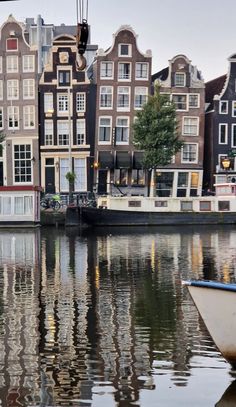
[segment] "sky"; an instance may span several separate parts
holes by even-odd
[[[203,77],[206,82],[227,73],[228,67],[228,58],[236,52],[236,26],[235,22],[236,10],[236,0],[230,0],[160,0],[83,0],[84,4],[88,4],[88,22],[91,27],[91,44],[97,44],[99,48],[107,49],[113,43],[113,34],[123,25],[130,25],[137,35],[137,42],[139,50],[144,53],[149,49],[152,51],[153,58],[152,63],[152,74],[168,66],[169,62],[175,55],[182,54],[186,55],[201,72]],[[64,24],[73,25],[77,23],[76,0],[20,0],[0,3],[0,24],[4,23],[10,13],[19,21],[24,21],[27,16],[36,18],[39,13],[47,24],[53,24],[57,25]]]

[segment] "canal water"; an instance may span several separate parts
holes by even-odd
[[[188,279],[209,279],[235,283],[236,275],[236,227],[188,227],[109,229],[80,233],[74,229],[43,228],[35,230],[0,230],[0,407],[32,406],[119,407],[137,406],[144,407],[200,407],[228,407],[236,405],[236,375],[217,350],[202,321],[182,281]]]

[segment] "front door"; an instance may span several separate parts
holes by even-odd
[[[98,195],[103,195],[107,194],[107,170],[104,170],[100,169],[98,175],[98,192],[97,190]]]
[[[53,167],[45,167],[45,193],[55,194],[55,168]]]
[[[0,186],[3,186],[3,162],[0,162]]]

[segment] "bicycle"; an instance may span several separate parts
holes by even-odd
[[[50,208],[56,211],[60,209],[61,205],[61,201],[60,196],[59,194],[50,195],[52,194],[47,194],[41,199],[40,204],[40,206],[45,209],[49,209]]]

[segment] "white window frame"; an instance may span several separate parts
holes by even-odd
[[[101,145],[110,145],[112,140],[112,116],[99,116],[98,125],[98,144]],[[109,140],[100,140],[100,129],[101,127],[105,127],[110,129],[110,135]],[[110,121],[109,126],[101,126],[101,121],[102,119],[106,119]]]
[[[139,110],[143,108],[143,106],[147,103],[148,97],[148,87],[140,86],[136,87],[135,86],[134,93],[134,108],[135,110]],[[146,100],[141,103],[137,104],[135,103],[137,102],[136,98],[141,96],[141,100],[143,98]],[[141,92],[141,90],[144,90],[144,92]]]
[[[114,79],[114,63],[111,61],[101,61],[100,68],[100,79],[108,80],[113,79]],[[111,70],[108,68],[108,64],[111,64]],[[104,70],[102,67],[103,65],[107,67]],[[111,75],[107,75],[106,73],[110,72],[111,71]],[[105,72],[105,75],[103,75],[103,72]]]
[[[177,87],[185,87],[186,85],[186,73],[182,72],[175,72],[174,77],[174,86]],[[178,75],[183,77],[184,79],[183,84],[180,84],[180,82],[177,83],[177,77]]]
[[[52,113],[53,111],[53,93],[51,92],[47,92],[49,93],[44,93],[44,113]]]
[[[218,141],[219,145],[224,145],[228,144],[228,123],[219,123]],[[225,129],[225,140],[224,144],[222,141],[221,143],[221,128],[224,127]]]
[[[232,117],[236,117],[236,100],[232,100]],[[234,109],[234,105],[235,103],[235,107]],[[235,115],[234,113],[235,111]]]
[[[45,120],[44,125],[44,145],[53,145],[54,143],[54,131],[53,120]]]
[[[84,113],[86,110],[86,93],[84,92],[77,92],[76,95],[76,109],[77,113]]]
[[[69,125],[68,120],[63,120],[65,121],[57,121],[57,145],[59,146],[63,146],[68,147],[69,145],[69,138],[70,134],[69,129]],[[61,137],[62,135],[63,137],[63,138]],[[66,143],[63,142],[66,141]],[[67,137],[64,137],[65,136]]]
[[[2,105],[0,108],[0,129],[3,129],[4,127],[4,110]]]
[[[115,139],[116,145],[125,145],[129,144],[130,128],[130,118],[127,116],[117,116],[116,121],[116,130],[117,132],[118,125],[117,125],[119,120],[127,120],[127,125],[125,126],[119,126],[119,128],[123,128],[127,129],[127,140],[125,141],[118,141],[117,138],[117,133],[116,136],[116,141]]]
[[[194,164],[198,163],[198,143],[184,143],[183,147],[181,149],[181,163]],[[183,158],[184,146],[188,146],[190,145],[195,145],[196,147],[196,159],[192,161],[190,160],[186,160]]]
[[[220,100],[219,105],[219,113],[222,114],[228,114],[228,101],[224,100]],[[224,102],[226,105],[226,112],[222,112],[222,106]]]
[[[35,128],[35,106],[33,105],[27,105],[23,106],[23,123],[24,129],[31,129]]]
[[[131,87],[129,86],[118,86],[117,89],[117,111],[130,111],[130,102],[131,96],[130,98],[131,92]],[[128,96],[128,102],[127,106],[119,106],[119,96],[122,95]],[[121,92],[121,89],[128,89],[128,92]]]
[[[19,129],[19,106],[8,106],[7,109],[7,117],[8,129],[14,131]],[[13,126],[9,126],[10,116],[12,116],[12,120]],[[17,120],[18,125],[16,126],[15,127],[15,123]]]
[[[3,71],[3,58],[4,57],[0,56],[0,73],[4,72]]]
[[[147,62],[143,62],[139,61],[141,62],[136,62],[135,67],[135,80],[148,80],[149,74],[149,63]],[[142,73],[143,69],[138,69],[139,64],[140,65],[143,67],[144,66],[146,66],[146,76],[143,76]],[[140,76],[136,74],[140,71]]]
[[[57,112],[58,116],[68,116],[69,109],[69,105],[68,94],[66,93],[58,93],[57,96]]]
[[[35,56],[31,54],[32,55],[23,55],[22,69],[24,73],[30,72],[34,72],[35,70]]]
[[[9,73],[18,73],[19,68],[19,64],[18,55],[7,55],[6,60],[6,72]]]
[[[35,80],[30,78],[26,78],[28,79],[23,79],[23,99],[34,99],[35,97]]]
[[[127,62],[125,61],[123,62],[119,62],[118,65],[118,81],[126,82],[130,82],[131,81],[132,73],[132,67],[131,62]],[[127,77],[127,75],[124,71],[124,70],[123,68],[121,73],[121,65],[124,68],[125,65],[129,65],[129,73]]]
[[[197,93],[192,93],[188,94],[188,105],[189,109],[196,109],[200,107],[200,95]],[[190,100],[191,96],[197,97],[197,105],[195,106],[191,106],[190,104]]]
[[[176,108],[176,111],[187,112],[188,110],[188,95],[185,93],[175,93],[171,94],[171,99],[175,104]],[[186,108],[184,109],[178,109],[178,108],[177,104],[173,101],[173,97],[175,96],[185,96],[186,100]]]
[[[81,192],[87,191],[87,162],[86,157],[82,157],[78,158],[74,158],[74,171],[76,175],[74,186],[76,192]]]
[[[118,46],[118,56],[121,57],[132,57],[132,44],[123,43],[119,43]],[[122,46],[127,46],[128,48],[128,54],[122,54],[121,51]]]
[[[199,117],[195,116],[183,116],[182,127],[182,135],[186,137],[195,137],[199,136]],[[183,132],[186,130],[184,130],[187,125],[186,126],[185,121],[186,120],[192,120],[190,119],[196,120],[197,124],[196,122],[196,134],[192,133],[187,133]],[[189,126],[194,126],[192,125],[188,125]]]
[[[100,86],[99,101],[99,109],[102,110],[111,110],[113,107],[113,86]],[[110,105],[104,106],[102,104],[102,96],[104,96],[107,95],[111,97],[111,101]],[[103,93],[102,90],[103,90],[106,89],[106,92]],[[110,90],[110,92],[107,91]]]
[[[19,83],[18,79],[9,79],[11,80],[7,80],[7,100],[18,100],[19,98]]]
[[[31,143],[17,143],[17,142],[12,145],[13,151],[12,156],[13,162],[14,182],[13,180],[14,185],[25,184],[32,184],[33,182],[33,170],[32,166],[33,166],[32,159],[32,147]],[[17,162],[19,166],[20,169],[25,168],[25,172],[23,175],[21,171],[20,170],[19,175],[16,175],[16,167],[15,162]],[[18,153],[19,157],[15,157],[15,147],[18,146],[22,146],[22,144],[25,148],[23,151],[20,147],[20,153],[18,150]],[[18,181],[16,181],[16,176],[19,176],[21,179]],[[27,160],[32,165],[27,166],[26,164]],[[30,175],[30,180],[22,179],[24,176],[24,178],[29,177]],[[26,149],[26,145],[27,146],[30,146],[30,150]],[[25,157],[23,159],[21,152],[24,153]],[[31,171],[28,175],[28,170],[30,167]],[[23,167],[22,163],[25,162],[24,166]]]
[[[3,100],[3,80],[0,80],[0,100]]]
[[[84,118],[82,119],[77,119],[76,124],[76,143],[78,146],[85,145],[86,145],[86,123]]]

